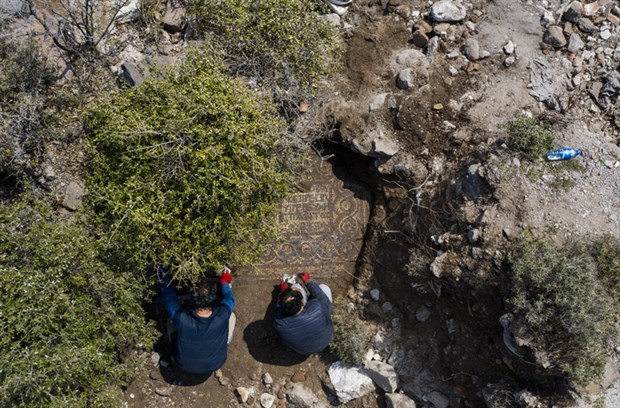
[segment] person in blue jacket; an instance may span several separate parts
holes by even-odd
[[[227,359],[227,349],[232,337],[236,319],[232,312],[235,305],[235,300],[231,287],[231,274],[229,269],[225,268],[219,280],[222,296],[218,303],[217,283],[213,282],[200,284],[191,299],[191,307],[182,307],[176,293],[171,284],[169,276],[165,275],[164,281],[160,286],[163,301],[168,315],[173,323],[176,330],[176,335],[171,356],[173,363],[185,372],[200,374],[212,373],[221,367]]]
[[[308,355],[319,352],[325,349],[333,339],[333,323],[331,317],[333,300],[330,288],[326,285],[313,282],[307,272],[298,276],[303,280],[311,295],[308,299],[305,289],[298,284],[289,286],[287,282],[283,281],[280,286],[281,291],[279,295],[274,318],[274,326],[284,344],[301,355]]]

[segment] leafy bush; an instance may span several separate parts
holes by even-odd
[[[0,205],[0,321],[0,406],[118,406],[119,387],[127,382],[138,363],[138,359],[133,352],[123,364],[119,361],[120,354],[138,344],[149,346],[153,339],[151,326],[145,323],[140,301],[144,289],[132,275],[110,270],[100,261],[98,245],[82,226],[74,222],[53,218],[49,208],[41,202],[31,204],[21,203]]]
[[[366,328],[363,321],[358,317],[345,311],[343,306],[338,302],[335,304],[333,316],[334,337],[328,348],[337,358],[350,365],[360,364],[363,360],[365,354],[369,349],[371,341],[371,334]]]
[[[503,126],[508,135],[508,142],[510,147],[533,159],[541,157],[549,150],[553,147],[553,137],[545,127],[540,125],[535,119],[522,115],[518,115],[514,119]]]
[[[514,293],[508,301],[521,322],[516,332],[522,337],[532,339],[533,346],[549,355],[552,371],[563,375],[577,383],[584,385],[601,375],[604,369],[609,338],[614,334],[613,317],[618,311],[608,284],[609,272],[613,270],[609,265],[617,265],[619,252],[607,252],[608,244],[599,243],[592,249],[576,244],[559,247],[548,240],[525,235],[514,242],[509,259]]]
[[[239,82],[227,78],[213,59],[193,54],[179,70],[162,74],[161,80],[148,80],[141,86],[116,93],[98,103],[90,110],[87,127],[92,146],[92,175],[88,182],[91,192],[90,201],[96,213],[96,220],[110,232],[108,240],[131,260],[141,263],[149,261],[170,265],[176,279],[193,282],[207,270],[226,264],[249,264],[257,259],[260,248],[274,233],[276,204],[286,193],[290,179],[286,160],[291,159],[286,147],[287,136],[284,122],[275,116],[270,102],[253,94]]]
[[[322,76],[329,73],[337,53],[333,30],[326,21],[319,19],[315,3],[311,1],[285,0],[259,0],[255,1],[237,0],[220,1],[204,0],[194,0],[188,4],[195,31],[199,34],[214,33],[207,41],[216,41],[223,48],[227,64],[236,74],[256,77],[260,79],[277,79],[284,89],[295,85],[308,86]]]

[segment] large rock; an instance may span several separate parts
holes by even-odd
[[[299,383],[295,383],[286,395],[287,402],[291,405],[296,408],[327,408],[327,404],[321,402],[317,396],[309,389],[303,385]]]
[[[551,25],[545,32],[543,37],[543,41],[548,44],[556,48],[564,47],[567,43],[566,39],[564,35],[561,27],[556,25]]]
[[[373,381],[369,375],[362,369],[358,367],[348,367],[341,361],[337,361],[330,366],[328,370],[328,374],[337,396],[340,402],[344,403],[362,397],[375,389]]]
[[[404,394],[390,393],[385,394],[386,400],[385,398],[387,408],[416,408],[415,402],[410,398]]]
[[[458,22],[463,20],[466,16],[466,11],[465,7],[461,4],[450,0],[441,0],[436,2],[432,5],[431,12],[431,17],[433,21],[440,22]]]
[[[383,390],[387,393],[393,393],[398,387],[398,375],[395,370],[394,367],[386,363],[379,361],[371,361],[365,364],[365,368],[373,381]]]
[[[163,19],[163,28],[167,31],[171,33],[176,33],[183,30],[187,23],[187,14],[185,6],[181,2],[180,0],[168,0],[166,10]]]

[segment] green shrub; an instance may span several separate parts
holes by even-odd
[[[343,305],[337,302],[334,308],[334,312],[332,317],[334,330],[334,337],[328,348],[337,358],[350,365],[360,364],[369,348],[371,343],[371,333],[367,330],[363,321],[357,316],[345,311]]]
[[[121,386],[127,383],[139,361],[134,352],[126,352],[139,344],[149,347],[153,338],[151,325],[146,324],[140,302],[144,289],[132,275],[108,269],[99,259],[98,245],[81,225],[67,220],[54,219],[48,207],[39,201],[31,205],[22,203],[0,205],[0,329],[0,406],[38,407],[43,406],[117,406]],[[119,359],[121,352],[128,354],[128,359],[122,364]]]
[[[220,71],[220,65],[210,58],[192,54],[178,70],[165,73],[160,80],[150,79],[141,86],[113,94],[94,105],[88,115],[87,130],[92,146],[91,176],[88,182],[91,204],[95,211],[96,219],[109,233],[107,241],[127,256],[125,261],[159,262],[170,266],[176,279],[193,282],[207,270],[226,264],[249,264],[256,260],[262,246],[274,233],[276,204],[286,194],[290,181],[287,161],[292,157],[286,146],[287,136],[284,122],[274,115],[274,109],[268,100],[259,98],[237,81],[229,79]]]
[[[553,137],[545,127],[540,125],[536,119],[522,115],[518,115],[513,120],[502,126],[506,130],[508,137],[508,143],[511,148],[518,151],[532,159],[543,157],[544,154],[553,147]]]
[[[337,48],[332,29],[326,21],[320,19],[316,10],[317,4],[312,1],[286,0],[228,0],[224,2],[209,0],[194,0],[189,3],[189,10],[192,17],[195,32],[200,35],[210,34],[208,42],[216,41],[224,50],[227,64],[233,72],[239,75],[256,77],[260,79],[277,79],[278,84],[285,89],[295,85],[307,86],[312,84],[321,77],[329,73],[337,53]]]
[[[582,245],[574,244],[558,247],[548,240],[525,235],[516,240],[512,246],[509,258],[513,293],[508,302],[521,323],[517,330],[518,335],[531,339],[535,348],[546,353],[550,360],[552,372],[563,375],[578,384],[584,385],[603,374],[607,352],[608,341],[614,333],[613,316],[619,311],[614,306],[613,294],[601,274],[605,274],[606,266],[600,261],[607,255],[593,256],[601,244],[596,244],[594,250]],[[618,262],[618,252],[613,253],[601,252],[616,259],[606,265]]]

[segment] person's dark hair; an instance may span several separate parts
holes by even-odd
[[[194,308],[202,309],[212,307],[215,302],[216,302],[218,294],[217,289],[217,282],[213,279],[206,278],[200,281],[197,287],[194,291],[191,298],[191,303]]]
[[[303,305],[303,299],[302,295],[299,291],[288,289],[280,294],[279,299],[280,305],[286,315],[291,316],[297,314],[301,309]]]

